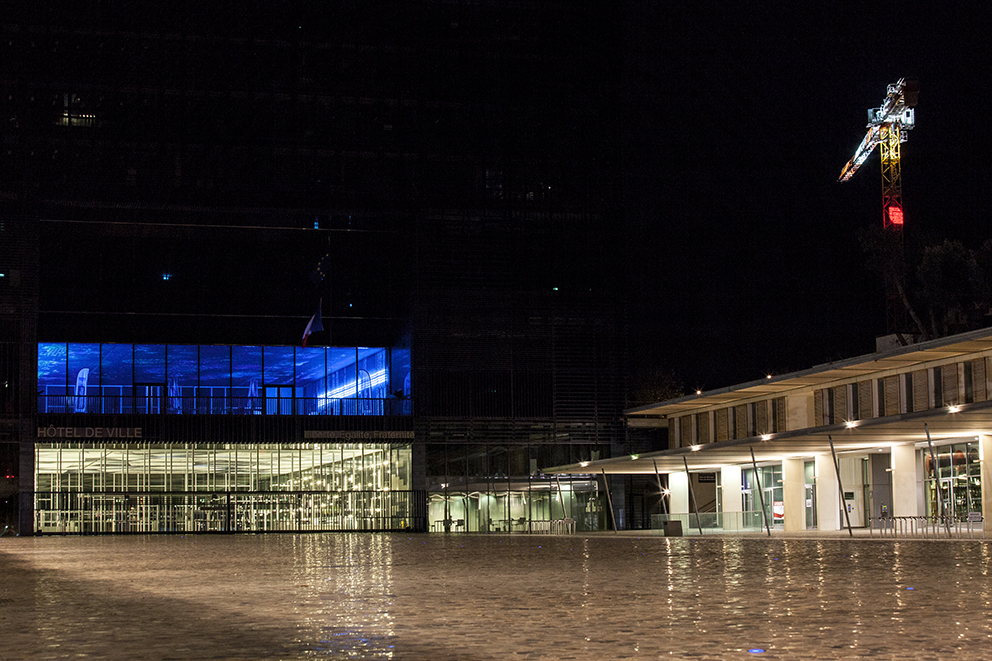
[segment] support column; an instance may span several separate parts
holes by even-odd
[[[919,491],[922,486],[917,483],[917,472],[916,451],[913,444],[892,446],[891,452],[892,512],[893,517],[914,517],[920,514],[918,510]]]
[[[674,516],[682,515],[688,517],[689,510],[688,474],[685,472],[673,472],[669,474],[670,506],[670,514]],[[688,526],[688,519],[686,517],[684,527]]]
[[[840,500],[841,496],[839,492],[833,460],[831,454],[822,454],[815,457],[816,483],[817,496],[816,501],[818,530],[823,531],[836,531],[842,529],[841,505]]]
[[[19,512],[16,532],[20,536],[31,536],[36,533],[35,526],[35,448],[36,428],[34,419],[25,416],[20,422],[19,429],[20,433],[19,454],[18,507]]]
[[[981,435],[979,438],[979,452],[981,465],[982,510],[984,521],[984,533],[987,535],[992,535],[992,435]]]
[[[804,459],[800,458],[783,459],[783,477],[784,529],[787,533],[806,530],[805,513],[805,488]]]
[[[740,466],[723,466],[721,470],[721,481],[723,530],[727,531],[740,532],[743,527],[743,505],[742,470]]]

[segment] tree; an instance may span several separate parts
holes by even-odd
[[[902,305],[906,313],[912,320],[922,340],[930,339],[930,335],[917,313],[910,299],[905,254],[901,237],[898,233],[876,226],[859,232],[859,242],[866,257],[867,267],[883,279],[887,294],[890,298],[895,297]]]
[[[860,232],[859,238],[869,269],[882,277],[888,291],[895,293],[914,325],[921,341],[942,337],[987,326],[992,318],[992,241],[988,239],[979,250],[971,250],[959,241],[945,240],[924,245],[918,250],[909,250],[904,254],[900,236],[894,231],[877,228]],[[923,318],[916,312],[923,311]]]
[[[676,375],[674,371],[659,365],[647,365],[633,371],[630,392],[630,407],[643,406],[672,399],[679,398],[685,395],[685,387],[681,379]]]
[[[973,274],[976,269],[974,255],[958,241],[945,240],[943,243],[924,247],[922,256],[916,269],[918,284],[918,299],[926,313],[932,337],[942,337],[969,329],[973,324],[973,313],[975,297]]]

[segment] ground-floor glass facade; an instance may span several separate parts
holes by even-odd
[[[35,531],[41,533],[214,532],[313,530],[375,530],[424,529],[426,518],[422,496],[411,490],[411,446],[407,444],[362,443],[307,443],[251,444],[133,442],[124,443],[59,442],[35,444]]]
[[[957,443],[935,447],[933,457],[925,450],[923,459],[925,479],[926,507],[928,516],[948,516],[953,521],[963,521],[982,513],[981,465],[979,459],[979,442],[975,442]],[[942,502],[938,502],[938,488]],[[936,472],[934,465],[936,459]]]
[[[603,530],[608,526],[606,498],[597,481],[589,479],[534,480],[528,482],[485,485],[473,490],[443,488],[430,494],[428,511],[430,530],[436,532],[477,532],[500,533],[511,532],[544,533]]]

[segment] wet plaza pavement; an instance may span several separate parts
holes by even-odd
[[[992,586],[989,545],[984,542],[862,539],[673,538],[600,535],[571,537],[365,534],[0,538],[0,659],[288,659],[337,658],[417,660],[691,658],[695,659],[992,658]]]

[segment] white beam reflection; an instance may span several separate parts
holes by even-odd
[[[355,397],[360,395],[356,387],[357,381],[353,380],[332,390],[325,391],[322,395],[318,396],[318,400],[322,400],[318,407],[322,409],[326,408],[328,404],[327,400]],[[370,382],[362,385],[370,389],[387,384],[387,374],[385,369],[370,374]]]

